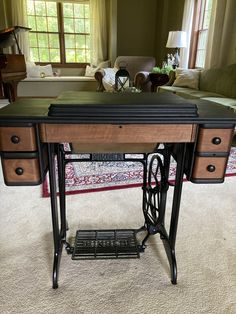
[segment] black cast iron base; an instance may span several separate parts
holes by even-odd
[[[163,149],[157,149],[155,154],[150,155],[144,154],[138,159],[125,158],[125,154],[114,154],[115,160],[130,161],[141,162],[143,165],[143,202],[142,206],[144,217],[144,226],[136,230],[131,229],[105,230],[78,230],[76,236],[74,246],[67,242],[66,237],[66,232],[68,228],[66,217],[65,186],[65,171],[66,163],[71,162],[89,161],[93,160],[92,153],[88,159],[78,159],[68,158],[69,152],[65,152],[63,145],[48,144],[49,158],[49,169],[51,206],[54,244],[53,283],[53,289],[58,288],[58,280],[61,255],[63,246],[65,246],[67,253],[72,255],[72,259],[77,260],[86,259],[129,258],[139,258],[140,252],[144,252],[147,246],[146,243],[149,237],[158,233],[163,243],[170,266],[171,280],[172,284],[177,284],[177,267],[175,253],[175,245],[182,188],[186,148],[186,144],[164,145]],[[170,185],[174,186],[174,191],[172,205],[169,234],[165,227],[165,218],[167,194]],[[168,181],[169,175],[170,159],[173,155],[177,165],[174,185]],[[57,203],[55,155],[57,157],[58,169],[59,195],[59,211]],[[141,243],[137,243],[136,234],[140,231],[144,231],[147,233]],[[104,160],[108,161],[112,160],[112,154],[108,154]],[[96,155],[97,160],[101,161],[99,153]]]

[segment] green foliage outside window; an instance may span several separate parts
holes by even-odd
[[[88,63],[90,58],[90,19],[89,4],[74,1],[73,3],[48,2],[44,0],[27,0],[27,10],[28,24],[31,29],[29,36],[31,61],[40,62],[73,63]],[[62,24],[62,29],[58,26]],[[63,60],[60,59],[62,55]]]

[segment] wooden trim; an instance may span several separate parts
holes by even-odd
[[[194,142],[196,134],[196,126],[193,124],[163,124],[147,125],[141,124],[123,125],[101,124],[46,124],[44,123],[40,125],[40,136],[42,141],[50,143],[68,142],[99,144],[130,143],[163,143]]]
[[[189,65],[188,63],[189,68],[195,68],[196,56],[196,52],[198,41],[198,36],[199,26],[200,20],[201,6],[202,1],[198,0],[195,0],[193,18],[193,24],[191,38],[190,48],[189,61]]]

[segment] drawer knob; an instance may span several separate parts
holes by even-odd
[[[22,175],[24,173],[24,169],[20,167],[19,167],[15,169],[15,173],[18,175]]]
[[[215,166],[213,165],[208,165],[207,167],[207,171],[212,172],[216,171],[215,170]]]
[[[11,142],[15,144],[18,144],[20,141],[20,137],[19,137],[15,135],[14,134],[11,138]]]
[[[221,138],[217,137],[215,137],[212,139],[212,143],[216,145],[219,145],[221,142]]]

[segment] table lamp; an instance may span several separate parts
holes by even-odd
[[[187,47],[186,34],[186,32],[184,31],[170,31],[168,35],[168,38],[166,46],[168,48],[175,48],[176,50],[174,55],[174,59],[173,68],[175,68],[179,66],[180,57],[179,56],[179,48],[182,48]]]

